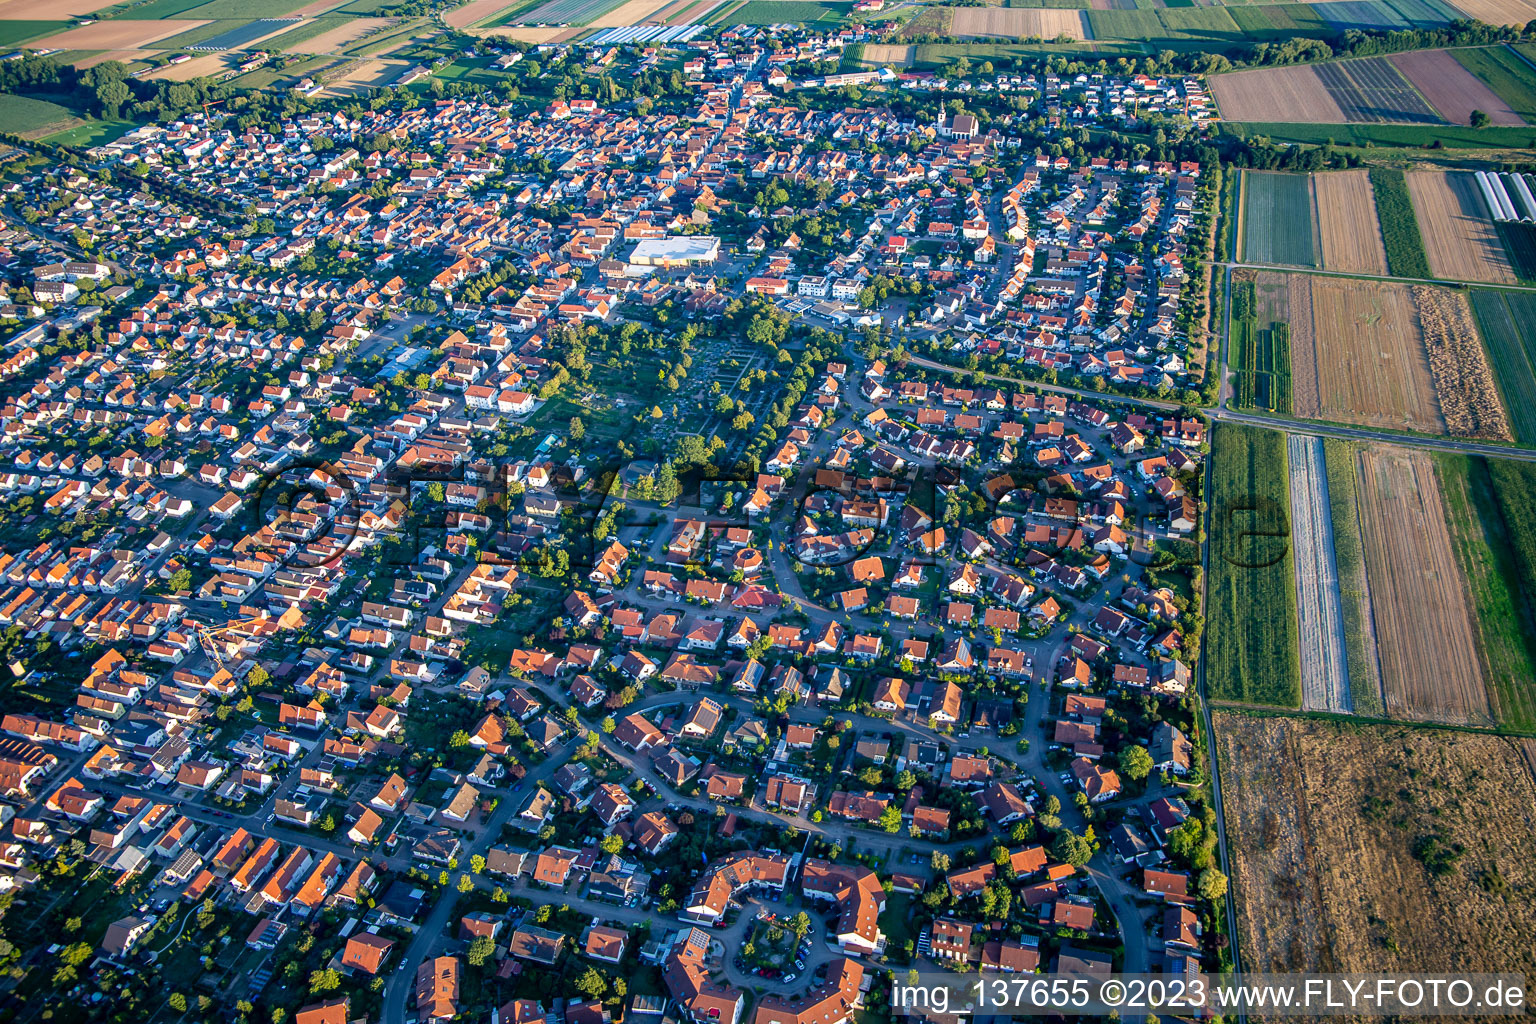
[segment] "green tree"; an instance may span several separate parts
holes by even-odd
[[[494,952],[495,946],[494,940],[490,936],[482,935],[475,938],[469,947],[466,958],[469,964],[476,967],[483,966],[490,958]]]
[[[1119,755],[1119,764],[1122,771],[1131,779],[1137,781],[1145,779],[1153,769],[1153,762],[1150,754],[1144,746],[1138,745],[1133,745],[1122,750]]]
[[[1208,868],[1198,876],[1197,889],[1201,898],[1213,903],[1218,902],[1225,898],[1228,882],[1227,877],[1220,871],[1215,868]]]

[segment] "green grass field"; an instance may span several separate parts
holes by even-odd
[[[1389,272],[1397,277],[1428,278],[1430,274],[1421,234],[1407,189],[1404,173],[1400,170],[1373,166],[1368,172],[1372,186]]]
[[[730,24],[765,25],[787,23],[840,22],[852,11],[852,2],[823,2],[819,0],[752,0],[730,16]]]
[[[74,112],[60,104],[25,96],[0,93],[0,131],[18,134],[32,133],[57,125],[60,130],[79,118]]]
[[[1536,614],[1536,465],[1446,453],[1435,456],[1454,547],[1472,597],[1480,640],[1479,651],[1498,722],[1505,727],[1529,731],[1536,727]]]
[[[1421,150],[1433,148],[1452,149],[1486,149],[1509,148],[1526,149],[1536,145],[1536,127],[1490,127],[1479,129],[1454,125],[1369,124],[1332,124],[1241,122],[1229,122],[1221,125],[1222,133],[1248,138],[1262,136],[1274,142],[1320,144],[1330,141],[1340,146],[1373,147],[1377,156],[1390,156],[1379,152],[1383,149]]]
[[[1314,235],[1310,181],[1307,175],[1268,172],[1244,171],[1242,176],[1243,218],[1242,258],[1244,262],[1268,263],[1308,267],[1318,266],[1313,241]]]
[[[1492,47],[1456,49],[1450,51],[1457,61],[1485,83],[1518,114],[1528,122],[1536,122],[1536,70],[1508,47],[1500,45]]]
[[[1239,424],[1217,423],[1212,432],[1210,527],[1211,545],[1206,637],[1207,683],[1213,698],[1297,708],[1301,698],[1294,560],[1289,534],[1288,463],[1284,433]]]
[[[1385,712],[1377,668],[1367,644],[1368,598],[1356,492],[1355,445],[1340,439],[1324,438],[1324,461],[1329,494],[1330,516],[1334,539],[1336,573],[1340,582],[1341,608],[1345,636],[1347,669],[1351,701],[1356,713],[1378,717]]]
[[[234,19],[251,20],[263,18],[273,18],[286,16],[305,4],[308,0],[209,0],[203,4],[186,12],[183,16],[204,19]]]
[[[84,124],[45,137],[43,141],[57,145],[71,146],[86,149],[112,142],[138,126],[135,122],[119,120],[108,121],[100,120],[92,120]]]
[[[1008,43],[918,44],[914,56],[914,67],[942,67],[963,57],[973,61],[1007,59],[1030,61],[1058,58],[1069,59],[1091,59],[1138,56],[1141,52],[1140,44],[1124,41],[1085,40],[1045,44]]]
[[[1536,444],[1536,297],[1528,293],[1473,288],[1469,296],[1517,441],[1527,445]]]
[[[0,20],[0,46],[14,46],[60,32],[71,27],[71,23],[66,21],[28,20]]]
[[[1519,222],[1496,222],[1495,228],[1510,260],[1512,268],[1517,278],[1523,283],[1536,282],[1536,226]]]
[[[209,0],[152,0],[149,3],[122,11],[118,16],[133,20],[162,20],[180,17],[190,19],[194,16],[185,12],[207,3]]]
[[[1122,39],[1153,43],[1173,49],[1236,46],[1253,41],[1228,11],[1220,7],[1191,7],[1185,8],[1119,10],[1090,10],[1087,15],[1094,39]]]
[[[1268,4],[1260,6],[1240,6],[1231,8],[1228,13],[1243,32],[1252,40],[1271,40],[1297,37],[1312,38],[1327,38],[1337,34],[1337,30],[1328,24],[1310,4]]]

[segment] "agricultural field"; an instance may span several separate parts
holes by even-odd
[[[371,34],[396,24],[397,18],[356,17],[345,19],[317,19],[316,24],[324,22],[324,30],[311,38],[287,43],[290,32],[270,42],[274,45],[286,43],[285,48],[294,52],[316,54],[339,53]]]
[[[17,21],[71,19],[85,18],[114,4],[108,0],[6,0],[0,7],[0,19]]]
[[[1301,698],[1297,639],[1296,594],[1287,484],[1288,466],[1285,436],[1280,432],[1231,423],[1217,423],[1213,429],[1211,463],[1211,548],[1206,649],[1208,679],[1212,695],[1218,699],[1292,707],[1298,706]]]
[[[1436,0],[1343,0],[1343,2],[1325,2],[1316,4],[1319,14],[1338,30],[1354,28],[1365,29],[1437,28],[1463,16],[1456,8]]]
[[[1222,117],[1228,121],[1342,123],[1345,119],[1342,109],[1318,76],[1314,65],[1295,65],[1282,67],[1265,68],[1215,75],[1207,80]]]
[[[208,22],[179,20],[149,21],[134,19],[112,19],[70,29],[48,39],[48,46],[66,49],[97,50],[140,49],[148,48],[164,39],[178,35]]]
[[[1319,78],[1343,111],[1345,121],[1357,123],[1384,122],[1400,122],[1424,124],[1435,123],[1442,120],[1387,57],[1368,57],[1357,59],[1322,63],[1315,66]]]
[[[1453,724],[1491,726],[1494,721],[1478,653],[1478,632],[1451,538],[1433,459],[1426,454],[1385,446],[1369,446],[1360,451],[1358,469],[1362,542],[1387,715],[1393,717]]]
[[[1423,50],[1397,54],[1389,58],[1392,64],[1427,100],[1440,117],[1450,123],[1468,124],[1473,112],[1480,110],[1488,115],[1492,125],[1523,125],[1523,119],[1487,85],[1476,77],[1447,50]]]
[[[1220,712],[1215,717],[1216,754],[1222,775],[1239,939],[1247,969],[1259,972],[1432,972],[1451,962],[1460,970],[1530,973],[1536,966],[1536,741],[1390,725]]]
[[[1352,710],[1338,572],[1336,568],[1323,439],[1291,433],[1287,438],[1290,473],[1290,497],[1295,551],[1300,673],[1303,710],[1346,713]]]
[[[1471,306],[1486,346],[1515,439],[1524,445],[1536,445],[1536,297],[1527,292],[1507,292],[1485,289],[1473,289],[1470,293]]]
[[[1522,26],[1536,18],[1536,3],[1531,0],[1456,0],[1456,7],[1467,17],[1482,21],[1488,24]]]
[[[1471,173],[1424,170],[1407,173],[1407,186],[1422,234],[1430,269],[1436,277],[1492,283],[1515,284],[1515,274]]]
[[[998,8],[959,8],[954,11],[952,21],[952,33],[963,38],[1030,38],[1051,39],[1062,37],[1073,39],[1085,39],[1083,15],[1073,10]]]
[[[483,23],[502,24],[496,17],[504,13],[510,15],[523,8],[532,8],[540,5],[524,0],[468,0],[470,1],[443,14],[443,22],[452,28],[462,30],[474,27]]]
[[[1479,655],[1496,717],[1501,726],[1527,732],[1536,731],[1536,593],[1532,556],[1536,553],[1532,500],[1536,487],[1531,464],[1441,452],[1435,457],[1452,540],[1470,598],[1479,635]]]
[[[59,104],[31,97],[0,93],[0,131],[33,138],[49,135],[63,131],[79,124],[81,120],[69,109]]]
[[[1286,276],[1286,310],[1274,319],[1289,322],[1293,381],[1294,415],[1380,428],[1442,433],[1446,427],[1437,398],[1413,295],[1406,284],[1294,274]],[[1259,276],[1260,287],[1274,287],[1278,275],[1266,273]]]
[[[865,44],[861,61],[866,66],[877,67],[889,65],[904,68],[911,67],[915,57],[915,47],[911,45],[883,44]]]
[[[1260,302],[1253,271],[1241,270],[1234,274],[1232,293],[1231,325],[1228,360],[1233,373],[1233,405],[1242,408],[1253,408],[1285,414],[1292,413],[1290,334],[1289,324],[1272,318],[1270,301]]]
[[[1461,48],[1450,51],[1454,58],[1498,96],[1501,102],[1526,123],[1536,123],[1536,72],[1524,58],[1509,46],[1500,45],[1480,48]]]
[[[1313,199],[1307,175],[1247,170],[1241,173],[1242,207],[1241,258],[1244,262],[1265,263],[1309,267],[1316,266]]]
[[[1341,439],[1326,438],[1322,441],[1339,597],[1345,644],[1346,672],[1351,703],[1355,713],[1376,717],[1384,715],[1384,700],[1381,688],[1380,666],[1370,614],[1369,595],[1361,538],[1356,443]]]
[[[1401,170],[1373,166],[1368,172],[1378,218],[1387,266],[1391,274],[1398,277],[1427,278],[1430,274],[1426,253],[1404,174]]]
[[[750,0],[747,4],[730,14],[727,20],[729,24],[751,25],[833,23],[841,22],[852,10],[852,2],[833,2],[821,0]]]
[[[1371,185],[1366,170],[1357,170],[1313,174],[1310,179],[1322,267],[1329,271],[1383,275],[1387,273],[1387,263]]]
[[[623,0],[546,0],[546,2],[520,12],[516,18],[510,19],[510,23],[540,25],[586,25],[599,16],[618,6]]]

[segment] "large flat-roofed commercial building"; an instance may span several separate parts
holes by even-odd
[[[693,264],[714,262],[718,258],[720,249],[720,239],[713,236],[673,235],[658,239],[642,239],[628,259],[631,265],[657,267],[684,266]]]

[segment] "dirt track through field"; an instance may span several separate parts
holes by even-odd
[[[1292,531],[1297,581],[1299,642],[1303,710],[1352,712],[1350,696],[1340,589],[1336,563],[1322,438],[1292,434],[1288,437]]]
[[[1509,260],[1477,188],[1475,177],[1469,172],[1447,172],[1426,170],[1408,172],[1406,180],[1432,273],[1443,278],[1511,284],[1517,282]]]
[[[1231,121],[1342,123],[1346,120],[1342,109],[1327,89],[1312,65],[1292,66],[1251,70],[1212,76],[1208,81],[1222,118]]]
[[[1315,198],[1316,212],[1315,220],[1320,236],[1320,249],[1324,268],[1333,271],[1382,275],[1387,273],[1386,259],[1375,207],[1374,197],[1367,170],[1356,170],[1314,174],[1311,178]]]
[[[1364,448],[1360,458],[1360,489],[1362,539],[1388,715],[1411,719],[1492,727],[1494,723],[1476,646],[1476,633],[1463,580],[1451,543],[1434,464],[1428,456],[1385,446]]]

